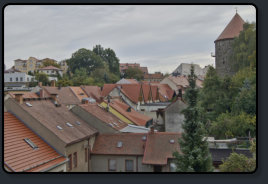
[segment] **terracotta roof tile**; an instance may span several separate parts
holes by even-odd
[[[66,158],[59,154],[51,147],[46,143],[38,136],[34,133],[19,120],[14,116],[10,113],[6,112],[4,114],[4,161],[6,166],[12,170],[16,172],[20,172],[24,171],[29,172],[42,171],[47,169],[58,164],[65,162]],[[38,146],[38,149],[34,149],[23,140],[28,137],[34,144]]]
[[[132,102],[137,103],[139,102],[140,91],[141,89],[141,84],[123,84],[119,85],[121,86],[121,92],[125,94],[123,95],[126,95]]]
[[[23,109],[53,133],[67,145],[67,144],[71,144],[79,141],[88,138],[98,132],[97,131],[97,130],[90,126],[85,122],[81,119],[76,116],[71,112],[64,106],[57,107],[49,100],[36,100],[34,101],[28,101],[32,106],[33,107],[29,107],[24,103],[20,105]],[[73,127],[69,127],[65,124],[68,122],[70,123],[74,126]],[[63,130],[59,130],[56,126],[60,126],[64,129]],[[80,122],[80,126],[76,124],[77,121]]]
[[[171,74],[168,78],[174,83],[178,86],[183,86],[181,87],[185,88],[189,87],[188,77],[186,76],[181,75],[179,76],[171,76]],[[196,79],[196,86],[198,87],[202,87],[203,81],[199,80],[201,79]]]
[[[56,67],[52,66],[49,66],[41,68],[38,70],[63,70]]]
[[[138,112],[131,108],[131,111],[129,112],[126,110],[130,107],[128,105],[124,103],[119,101],[118,99],[114,99],[109,105],[121,114],[131,121],[136,125],[141,126],[145,126],[147,122],[148,122],[153,119],[152,118],[148,116],[142,114]]]
[[[163,79],[164,77],[162,73],[155,73],[153,74],[146,74],[144,75],[144,79]]]
[[[151,86],[148,84],[142,84],[142,87],[141,85],[143,92],[144,98],[144,102],[148,102],[149,100],[149,95],[151,91]]]
[[[92,104],[86,104],[78,105],[81,107],[86,111],[102,121],[103,122],[115,129],[117,130],[121,130],[121,129],[126,127],[127,125],[128,124],[124,122],[119,119],[111,113],[106,111],[105,109],[101,107],[96,103]]]
[[[236,13],[232,19],[228,24],[220,35],[215,41],[215,42],[220,40],[227,39],[231,39],[235,37],[239,36],[240,33],[243,29],[243,24],[245,23],[243,19],[239,16],[240,15]]]
[[[166,165],[167,163],[168,158],[173,158],[172,154],[176,151],[180,151],[179,149],[179,145],[178,140],[181,136],[182,135],[178,133],[160,132],[156,133],[148,133],[145,149],[144,155],[142,163],[145,164],[162,165]],[[170,140],[174,140],[174,143],[170,143]]]
[[[52,93],[53,94],[58,94],[58,100],[60,104],[71,105],[77,104],[81,104],[81,101],[77,97],[72,91],[70,87],[63,87],[59,88],[57,87],[53,87],[43,86],[42,89],[44,89],[44,97],[50,97]]]
[[[101,92],[101,96],[105,97],[106,96],[118,85],[115,84],[105,84],[104,83],[103,88]]]
[[[121,133],[119,134],[104,134],[98,135],[98,136],[95,141],[95,143],[93,149],[91,153],[94,154],[115,155],[143,155],[144,151],[145,140],[144,142],[141,138],[147,134],[141,133]],[[122,142],[122,147],[118,148],[117,145],[118,141]]]
[[[32,92],[19,92],[19,94],[23,94],[22,97],[25,98],[39,98],[39,97],[36,93]],[[15,98],[15,94],[18,94],[18,92],[9,92],[8,94],[13,98]]]
[[[96,86],[81,86],[81,88],[85,91],[88,96],[93,98],[97,101],[100,102],[101,98],[101,91],[100,87]]]
[[[83,98],[88,98],[88,96],[83,90],[81,87],[74,86],[70,86],[71,91],[72,91],[79,100],[80,101],[82,101]]]

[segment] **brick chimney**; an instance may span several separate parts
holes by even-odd
[[[57,102],[57,98],[58,94],[54,93],[52,95],[51,93],[52,100],[56,102]]]
[[[56,85],[56,80],[52,80],[51,83],[51,87],[55,87]]]
[[[15,99],[19,104],[23,104],[23,94],[15,94]]]
[[[42,82],[38,82],[38,86],[41,87],[42,87]]]

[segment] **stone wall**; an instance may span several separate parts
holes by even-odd
[[[231,62],[230,58],[233,52],[232,49],[233,39],[225,39],[227,40],[222,40],[215,42],[215,53],[216,57],[215,61],[216,71],[218,75],[222,77],[226,75],[232,76],[235,72],[231,70]]]

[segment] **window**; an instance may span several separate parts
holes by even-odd
[[[46,72],[49,73],[49,71]]]
[[[22,82],[23,81],[23,77],[20,77],[20,81]]]
[[[68,163],[68,170],[71,171],[72,169],[72,154],[68,155],[69,162]]]
[[[51,73],[54,73],[54,70],[52,70]]]
[[[18,77],[16,77],[16,82],[18,82]]]
[[[10,82],[12,82],[12,78],[10,78]]]
[[[170,163],[170,172],[176,172],[176,168],[177,168],[175,163]]]
[[[88,160],[88,150],[89,149],[85,148],[85,162],[89,161]]]
[[[108,170],[111,171],[116,171],[116,160],[109,159],[108,162]]]
[[[27,78],[27,82],[29,82],[29,78]]]
[[[128,172],[133,172],[134,171],[134,167],[133,160],[125,160],[125,171]]]
[[[74,155],[74,168],[78,167],[77,166],[77,152],[75,152]]]

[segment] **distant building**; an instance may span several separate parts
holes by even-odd
[[[202,68],[197,64],[181,63],[172,73],[173,76],[184,76],[182,75],[186,76],[190,75],[191,71],[191,65],[195,66],[194,67],[194,72],[196,76],[205,76],[208,68],[208,66],[207,66],[203,68]]]
[[[156,72],[152,74],[144,74],[144,81],[156,82],[160,82],[164,77],[163,73],[159,72]]]
[[[66,60],[63,60],[59,62],[60,68],[62,69],[63,73],[66,73],[68,69],[68,65]]]
[[[120,67],[119,69],[121,74],[124,75],[126,70],[129,68],[136,68],[140,69],[143,73],[144,74],[148,74],[148,70],[147,67],[141,67],[139,63],[120,63]]]
[[[50,80],[56,80],[57,82],[58,78],[57,80],[57,75],[58,75],[62,76],[63,74],[63,70],[53,66],[48,66],[46,67],[45,67],[38,69],[38,71],[44,73],[48,75]]]
[[[11,172],[66,172],[67,168],[66,168],[68,160],[64,155],[59,153],[55,150],[48,144],[35,132],[30,129],[20,120],[12,114],[8,112],[4,112],[4,142],[5,140],[4,149],[4,162],[3,164],[6,171]]]
[[[232,47],[233,41],[234,43],[234,38],[239,36],[240,33],[243,29],[244,21],[237,12],[229,23],[225,28],[218,38],[214,41],[215,45],[215,57],[216,57],[215,61],[216,71],[219,76],[232,75],[235,73],[231,68],[232,64],[230,60],[230,56],[231,56],[233,52]]]
[[[115,83],[118,84],[139,84],[139,82],[135,79],[127,79],[123,78],[121,79],[117,82]]]

